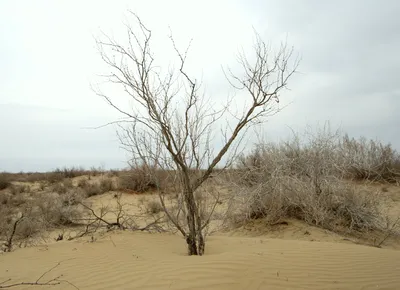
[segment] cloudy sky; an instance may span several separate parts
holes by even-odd
[[[90,84],[97,81],[96,74],[107,72],[97,52],[93,36],[98,36],[100,29],[119,38],[124,32],[122,24],[126,17],[128,8],[136,12],[154,33],[156,57],[165,58],[164,49],[168,44],[169,26],[180,46],[193,39],[190,55],[191,72],[203,77],[206,93],[215,98],[224,97],[231,91],[221,72],[221,66],[234,66],[238,48],[251,46],[253,26],[265,40],[276,43],[285,38],[302,57],[299,72],[289,84],[290,90],[282,94],[282,101],[291,104],[262,128],[268,140],[276,140],[288,134],[288,126],[301,131],[307,124],[312,126],[329,120],[334,127],[340,127],[352,136],[364,136],[392,143],[400,151],[400,83],[398,79],[400,72],[400,19],[400,0],[374,1],[370,0],[334,1],[306,0],[258,0],[148,1],[102,1],[0,0],[0,171],[42,171],[64,166],[73,166],[119,168],[126,166],[127,155],[119,147],[114,128],[87,129],[116,119],[120,116],[106,105],[90,88]]]

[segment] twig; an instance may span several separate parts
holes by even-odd
[[[400,219],[400,217],[398,217],[394,223],[393,223],[391,228],[385,236],[376,246],[376,247],[381,248],[382,244],[392,235],[392,232],[395,227],[396,226]]]
[[[8,279],[0,283],[0,289],[6,289],[15,287],[20,286],[52,286],[59,285],[62,283],[66,283],[75,288],[75,289],[79,289],[77,286],[66,280],[60,280],[60,278],[64,276],[62,274],[54,278],[49,280],[46,282],[42,282],[40,281],[44,276],[48,274],[56,268],[62,264],[60,263],[70,260],[75,259],[73,258],[71,259],[70,259],[59,262],[54,266],[48,270],[43,273],[36,281],[32,282],[17,282],[19,283],[6,284],[6,283],[11,281],[11,279]]]
[[[110,235],[110,240],[114,246],[115,248],[116,246],[116,245],[113,240],[111,236]]]

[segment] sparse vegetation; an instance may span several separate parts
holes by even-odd
[[[317,182],[319,176],[333,176],[340,179],[359,180],[378,182],[398,183],[400,179],[400,154],[388,144],[383,144],[379,141],[369,140],[363,137],[358,139],[351,138],[346,134],[342,134],[338,131],[332,132],[328,125],[316,132],[306,131],[302,140],[298,135],[294,135],[293,139],[277,144],[270,143],[257,145],[250,154],[240,156],[236,169],[246,174],[242,181],[246,181],[249,185],[264,180],[273,173],[275,169],[285,170],[285,174],[292,176],[298,176],[312,178]],[[262,171],[266,176],[261,175]]]
[[[379,181],[393,182],[398,180],[399,174],[396,167],[400,156],[389,146],[374,141],[366,142],[364,138],[358,141],[345,136],[341,138],[339,132],[332,132],[326,127],[317,134],[306,133],[307,140],[303,144],[297,135],[291,140],[277,144],[260,144],[250,153],[240,158],[236,170],[231,170],[231,180],[235,185],[236,193],[228,211],[229,221],[235,224],[243,224],[250,220],[263,218],[267,224],[273,224],[288,218],[294,218],[319,227],[341,233],[352,234],[374,231],[382,232],[386,229],[385,225],[388,217],[384,210],[386,201],[379,191],[372,191],[361,185],[356,185],[350,180]]]
[[[2,207],[0,211],[0,240],[7,240],[7,250],[10,251],[14,244],[27,244],[39,234],[54,228],[73,225],[75,220],[79,220],[82,214],[82,211],[77,204],[81,199],[75,192],[71,191],[60,196],[58,193],[38,193],[35,198],[28,198],[21,194],[7,196],[3,194],[2,203],[7,203],[7,207]]]
[[[391,220],[385,211],[390,184],[398,182],[398,153],[388,145],[384,145],[376,141],[367,141],[363,138],[356,140],[324,128],[316,134],[305,133],[307,140],[303,143],[297,134],[293,139],[277,144],[259,144],[249,153],[240,157],[234,168],[217,172],[219,178],[206,183],[195,193],[194,198],[199,207],[199,217],[208,222],[216,205],[221,203],[217,190],[219,181],[233,190],[227,198],[228,206],[225,222],[232,226],[244,225],[256,219],[262,219],[266,225],[279,224],[287,219],[296,219],[312,225],[342,234],[363,237],[373,233],[371,244],[380,247],[394,236],[399,235],[398,219]],[[175,177],[175,171],[151,170],[146,173],[145,168],[136,168],[126,171],[119,171],[118,174],[105,172],[100,176],[94,177],[89,175],[66,178],[52,184],[47,179],[46,174],[42,174],[43,180],[37,180],[33,183],[16,181],[22,173],[17,173],[16,179],[10,173],[0,176],[9,183],[0,194],[0,240],[7,241],[3,243],[3,251],[11,251],[14,247],[28,245],[46,231],[73,226],[81,228],[78,236],[92,234],[100,229],[121,229],[159,231],[168,230],[163,226],[170,227],[165,221],[165,208],[178,222],[183,222],[186,210],[183,206],[183,196],[177,193],[180,187],[174,187],[171,177]],[[120,190],[124,191],[128,189],[138,192],[148,193],[163,188],[169,192],[167,205],[151,196],[139,196],[139,206],[143,216],[138,216],[129,212],[127,205],[122,203]],[[84,198],[106,193],[114,190],[116,206],[91,207]],[[143,226],[136,219],[145,217],[149,223]],[[369,186],[370,182],[382,184],[375,187]],[[200,175],[203,171],[190,173]],[[214,197],[210,202],[209,195]]]

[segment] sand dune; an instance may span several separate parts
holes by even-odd
[[[1,281],[11,277],[13,282],[36,280],[41,274],[62,260],[62,264],[47,275],[47,279],[63,274],[63,279],[67,280],[82,289],[240,289],[400,289],[400,252],[395,250],[381,249],[351,244],[303,241],[220,236],[209,236],[206,257],[189,257],[185,255],[185,244],[181,237],[172,235],[118,232],[110,235],[105,235],[92,242],[88,242],[88,238],[78,241],[62,242],[46,246],[41,246],[17,250],[11,253],[0,256],[0,275]],[[53,287],[34,287],[34,289],[76,289],[72,286],[64,283]],[[13,288],[16,289],[33,289],[30,286]]]

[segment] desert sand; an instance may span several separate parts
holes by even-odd
[[[138,289],[276,289],[400,289],[400,258],[399,243],[386,243],[385,249],[357,244],[357,241],[349,239],[340,235],[293,220],[288,220],[286,224],[278,225],[274,228],[266,228],[261,221],[250,224],[247,228],[225,231],[219,230],[207,237],[206,255],[187,257],[185,240],[177,234],[135,232],[118,230],[99,233],[70,241],[65,240],[57,242],[52,238],[46,241],[27,248],[16,248],[13,252],[0,254],[0,282],[10,279],[7,283],[34,282],[45,273],[39,282],[45,282],[61,275],[62,283],[54,286],[20,285],[10,289],[79,289],[83,290]],[[157,197],[153,195],[137,195],[123,194],[123,202],[131,205],[133,211],[143,199],[149,200]],[[97,206],[116,203],[113,193],[88,198]],[[400,207],[397,199],[392,198],[393,214],[398,215]],[[390,196],[399,196],[398,186],[386,192]]]
[[[87,238],[77,241],[55,243],[48,245],[21,249],[0,257],[0,275],[1,279],[11,278],[13,282],[24,281],[34,281],[46,271],[61,262],[59,266],[42,278],[44,282],[61,274],[63,279],[73,284],[64,283],[54,286],[20,286],[14,289],[77,289],[116,289],[400,289],[400,252],[396,250],[381,249],[353,244],[294,240],[270,239],[259,237],[237,237],[218,235],[209,237],[205,257],[186,257],[184,240],[177,235],[122,232],[115,232],[100,236],[93,242]]]

